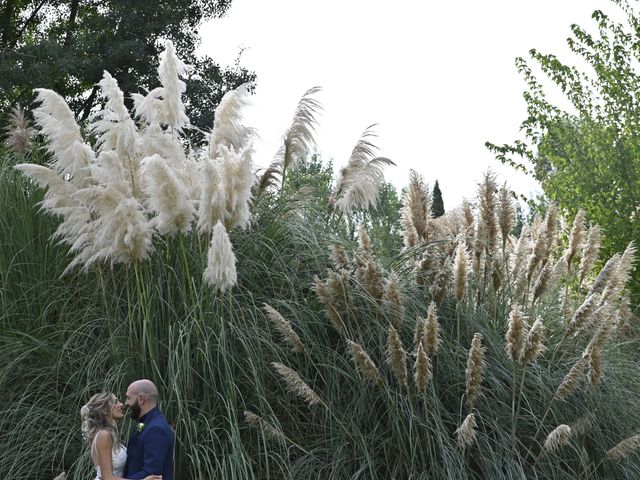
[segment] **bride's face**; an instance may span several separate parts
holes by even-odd
[[[116,421],[121,421],[124,416],[124,404],[117,399],[116,398],[115,402],[112,407],[110,413],[112,419]]]

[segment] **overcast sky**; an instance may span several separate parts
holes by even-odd
[[[201,50],[222,64],[231,65],[240,50],[245,48],[240,64],[257,73],[257,88],[252,107],[245,113],[246,123],[256,128],[261,137],[256,156],[257,166],[267,165],[276,151],[302,93],[315,85],[323,88],[318,97],[324,108],[317,137],[318,148],[324,159],[332,159],[337,169],[346,163],[356,141],[367,126],[376,123],[378,153],[393,160],[398,167],[387,167],[385,176],[399,188],[407,184],[408,169],[416,169],[431,186],[438,179],[447,209],[457,206],[463,197],[472,198],[483,173],[490,167],[518,193],[530,194],[536,187],[531,180],[498,163],[484,146],[484,142],[507,143],[519,137],[518,128],[526,113],[523,97],[524,83],[514,67],[515,56],[526,56],[531,47],[573,61],[565,41],[574,22],[592,31],[596,28],[590,14],[596,9],[617,10],[609,0],[467,0],[431,2],[412,0],[234,0],[226,17],[203,24]]]

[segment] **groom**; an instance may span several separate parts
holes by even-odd
[[[162,475],[162,480],[173,480],[173,463],[174,435],[166,419],[157,407],[158,391],[154,383],[149,380],[143,379],[134,382],[127,388],[125,405],[130,409],[132,419],[136,421],[127,446],[127,458],[124,470],[124,477],[133,480],[140,480],[151,474]]]

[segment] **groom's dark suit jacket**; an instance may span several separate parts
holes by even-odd
[[[157,474],[162,475],[163,480],[174,480],[173,471],[174,435],[165,417],[158,409],[153,408],[138,420],[145,425],[141,432],[134,426],[127,448],[127,458],[124,471],[124,478],[134,480],[140,480],[151,474]]]

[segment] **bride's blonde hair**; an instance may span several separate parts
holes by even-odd
[[[112,438],[114,450],[119,445],[117,425],[115,421],[111,418],[109,414],[116,402],[116,397],[113,393],[107,392],[104,392],[93,395],[80,411],[81,421],[81,430],[84,439],[90,447],[93,443],[97,434],[100,430],[104,430],[108,431]]]

